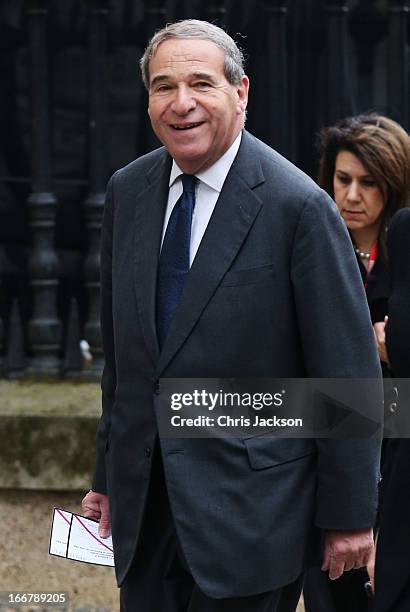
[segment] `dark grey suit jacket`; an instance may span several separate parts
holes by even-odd
[[[154,406],[160,377],[379,377],[379,365],[366,300],[350,239],[333,202],[309,178],[282,157],[245,131],[237,156],[231,168],[194,261],[181,300],[160,354],[155,327],[156,277],[171,160],[162,147],[116,172],[109,183],[102,234],[102,330],[106,364],[102,381],[103,412],[97,435],[97,463],[92,489],[109,494],[117,576],[121,584],[132,561],[139,535],[151,464],[143,450],[156,444],[157,428]],[[212,597],[243,596],[276,588],[293,580],[303,570],[313,524],[321,528],[350,529],[372,527],[376,511],[379,452],[379,439],[363,441],[288,440],[259,437],[248,439],[161,440],[161,449],[172,511],[182,548],[199,588]]]

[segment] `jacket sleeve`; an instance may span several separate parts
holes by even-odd
[[[96,461],[92,485],[92,490],[102,493],[107,493],[106,471],[105,464],[105,455],[108,444],[112,410],[115,398],[116,384],[115,352],[113,330],[112,299],[112,256],[113,234],[113,175],[108,184],[101,233],[101,260],[100,264],[101,278],[101,325],[102,343],[105,360],[101,383],[102,395],[102,413],[97,430],[96,441]]]
[[[307,378],[350,379],[363,382],[363,404],[372,422],[382,424],[383,400],[380,366],[364,289],[349,235],[334,203],[323,191],[317,190],[305,201],[295,233],[291,265],[294,294]],[[381,426],[373,436],[354,438],[354,434],[347,437],[316,439],[318,455],[315,524],[324,529],[359,529],[373,526],[376,518],[381,438]]]

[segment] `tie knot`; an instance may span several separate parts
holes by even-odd
[[[195,175],[182,174],[181,179],[182,179],[183,189],[184,192],[194,194],[195,190],[195,186],[198,179]]]

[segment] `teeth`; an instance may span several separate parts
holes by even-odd
[[[200,124],[198,123],[194,123],[193,124],[189,124],[182,126],[174,125],[172,126],[176,129],[182,130],[187,129],[198,126]]]

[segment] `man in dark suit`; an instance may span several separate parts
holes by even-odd
[[[92,488],[83,501],[84,513],[99,520],[102,536],[112,527],[117,578],[121,588],[121,610],[135,612],[290,611],[296,608],[301,578],[315,530],[322,529],[324,546],[323,568],[335,579],[345,570],[365,565],[372,547],[372,527],[376,512],[379,440],[297,440],[268,437],[175,440],[159,437],[156,415],[162,378],[292,377],[379,378],[379,364],[363,289],[347,232],[332,201],[301,171],[244,130],[249,81],[243,70],[243,57],[232,39],[217,26],[189,19],[169,26],[153,37],[140,64],[149,95],[149,114],[153,129],[164,145],[116,172],[109,183],[102,233],[102,331],[106,362],[102,381],[103,411],[97,435],[97,463]]]

